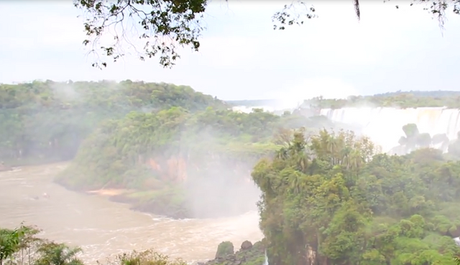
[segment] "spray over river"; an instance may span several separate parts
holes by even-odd
[[[260,240],[263,236],[258,226],[259,217],[256,211],[237,216],[226,218],[176,220],[158,217],[130,210],[128,205],[109,201],[108,196],[90,195],[70,191],[57,184],[53,183],[53,178],[58,172],[66,167],[67,163],[54,164],[29,167],[21,167],[12,171],[0,172],[0,227],[11,228],[18,227],[22,221],[26,225],[34,225],[44,231],[38,236],[75,246],[80,246],[84,251],[82,259],[89,264],[95,264],[97,260],[104,261],[107,257],[134,250],[140,250],[153,249],[168,255],[173,258],[181,258],[191,263],[213,259],[218,245],[222,241],[232,241],[236,250],[245,239],[253,242]],[[46,199],[42,193],[46,193],[50,196]]]

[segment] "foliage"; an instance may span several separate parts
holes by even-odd
[[[29,255],[29,261],[22,260],[18,263],[11,264],[48,265],[84,265],[83,261],[77,257],[83,250],[78,247],[69,247],[68,245],[34,237],[40,231],[32,227],[22,225],[17,229],[13,230],[0,228],[0,264],[9,259],[10,260],[15,255],[19,255],[21,252],[29,250],[31,241],[37,243],[35,250],[37,255]],[[117,256],[116,260],[109,260],[107,264],[130,265],[186,265],[187,263],[179,259],[173,261],[167,256],[152,250],[147,250],[140,252],[134,251],[130,253],[124,253]]]
[[[109,264],[130,265],[185,265],[188,264],[180,259],[172,260],[167,256],[152,250],[147,250],[139,252],[134,250],[130,253],[124,253],[117,256],[116,261],[109,262]]]
[[[0,229],[0,264],[3,264],[3,261],[9,258],[19,249],[20,235],[20,234],[19,230]]]
[[[307,7],[304,1],[300,0],[297,0],[288,5],[285,5],[283,10],[275,13],[275,14],[272,18],[273,22],[276,22],[274,29],[282,30],[286,29],[286,26],[297,25],[303,25],[306,19],[318,18],[316,10],[313,6]],[[413,0],[409,4],[411,7],[415,4],[420,4],[424,5],[423,9],[427,11],[438,19],[440,27],[443,27],[446,17],[446,12],[450,9],[455,14],[460,14],[460,0],[454,0],[441,1],[435,0]],[[355,12],[358,19],[360,19],[361,12],[360,9],[359,0],[353,0]],[[394,6],[399,10],[399,4]],[[385,0],[382,2],[389,2],[389,0]]]
[[[216,161],[220,155],[225,161],[225,154],[239,161],[268,154],[272,149],[270,145],[260,144],[269,140],[272,133],[272,129],[280,117],[267,113],[258,112],[249,114],[237,113],[227,110],[217,110],[210,107],[202,112],[190,113],[182,108],[173,107],[156,113],[131,112],[122,119],[114,119],[106,121],[91,135],[84,142],[72,166],[66,175],[71,176],[70,181],[79,181],[68,185],[76,187],[95,187],[105,185],[109,182],[113,186],[119,185],[132,188],[146,187],[142,181],[149,176],[154,176],[148,171],[150,159],[159,160],[167,160],[171,158],[185,159],[197,163],[206,155],[214,154]],[[179,178],[178,174],[173,174],[172,180]]]
[[[164,84],[125,81],[118,83],[105,81],[99,82],[79,82],[57,83],[49,80],[45,82],[36,82],[13,85],[0,85],[0,161],[4,161],[10,164],[22,164],[29,160],[45,162],[55,160],[69,159],[73,158],[79,147],[81,141],[87,137],[103,120],[120,118],[132,111],[146,112],[174,106],[179,106],[191,112],[204,109],[209,106],[217,108],[227,108],[224,103],[214,98],[195,91],[189,87]]]
[[[201,21],[209,0],[134,0],[111,2],[100,0],[74,0],[75,7],[81,10],[87,16],[84,23],[84,30],[87,38],[82,42],[85,46],[91,44],[91,52],[98,54],[96,50],[101,51],[104,56],[112,58],[115,62],[126,54],[123,44],[127,44],[134,49],[141,60],[158,56],[160,65],[171,68],[180,56],[177,51],[178,47],[191,47],[194,51],[198,51],[200,46],[199,37],[204,28]],[[302,25],[305,21],[316,17],[316,8],[312,6],[307,6],[304,1],[298,0],[286,6],[281,10],[273,15],[274,29],[282,30],[291,25]],[[460,7],[459,0],[442,1],[434,0],[414,0],[410,5],[417,3],[425,4],[425,9],[438,18],[439,24],[443,25],[445,18],[445,11],[451,8],[455,14],[459,13]],[[107,66],[107,61],[97,57],[97,61],[92,65],[99,68]],[[357,17],[360,18],[359,0],[354,0],[354,6]],[[129,39],[141,39],[140,44],[133,44]],[[111,37],[111,40],[101,41],[103,36]],[[128,33],[135,34],[129,37]],[[137,50],[142,47],[142,51]],[[128,27],[131,31],[127,32]]]
[[[64,244],[60,244],[53,242],[45,242],[39,247],[38,251],[40,255],[39,257],[35,262],[36,265],[83,265],[82,261],[76,257],[83,250],[80,248],[72,248]]]
[[[247,248],[242,248],[233,254],[233,245],[231,245],[231,251],[227,254],[217,255],[216,253],[216,258],[208,261],[201,265],[233,265],[237,264],[244,265],[260,265],[264,264],[265,258],[265,247],[261,241],[259,241]],[[228,246],[230,247],[231,242],[227,242]],[[226,242],[222,242],[219,246],[225,243]]]
[[[347,99],[327,99],[320,97],[315,98],[305,101],[305,105],[310,104],[314,104],[321,108],[327,108],[338,109],[346,107],[372,106],[381,107],[395,107],[406,108],[429,107],[435,107],[460,108],[460,92],[456,91],[413,91],[403,92],[399,91],[397,92],[391,92],[383,94],[378,94],[370,96],[351,96]]]
[[[99,40],[101,36],[109,30],[118,31],[124,31],[127,20],[132,19],[141,26],[137,28],[141,30],[137,37],[145,41],[142,53],[138,52],[140,59],[151,58],[157,55],[160,55],[160,64],[166,67],[171,67],[176,59],[180,57],[176,50],[177,46],[190,46],[197,51],[200,46],[198,39],[203,28],[200,24],[200,19],[202,14],[205,10],[207,4],[207,0],[187,0],[173,1],[167,0],[145,1],[141,0],[129,1],[119,1],[115,3],[99,0],[95,1],[91,0],[75,0],[74,2],[76,7],[82,9],[89,14],[84,24],[85,33],[89,38],[83,41],[84,45],[93,44],[92,50],[99,49]],[[107,46],[101,46],[100,48],[106,56],[111,57],[116,61],[121,57],[125,55],[120,43],[125,37],[123,32],[122,35],[115,35],[113,42]],[[99,67],[108,65],[106,61],[93,63],[93,66]]]
[[[317,262],[332,264],[387,264],[404,265],[427,264],[454,264],[452,258],[460,254],[460,250],[452,238],[460,235],[460,216],[457,210],[449,210],[459,207],[460,191],[460,162],[444,161],[442,157],[433,155],[430,149],[420,149],[406,156],[390,156],[383,154],[374,154],[374,145],[366,138],[358,138],[351,133],[342,131],[337,133],[324,130],[306,140],[302,132],[297,132],[291,142],[279,150],[273,159],[263,159],[257,164],[252,173],[253,178],[263,193],[259,206],[261,217],[260,225],[269,243],[268,253],[271,262],[282,265],[303,263],[308,255],[305,245],[311,247],[317,254]]]
[[[220,257],[224,257],[228,255],[233,255],[234,253],[234,247],[232,242],[228,241],[224,241],[219,244],[217,250],[215,257],[216,259]]]
[[[22,250],[29,250],[26,255],[30,257],[30,248],[34,246],[34,243],[41,241],[34,236],[40,231],[30,226],[25,226],[21,224],[20,227],[12,230],[10,229],[0,228],[0,264],[3,264],[4,261],[9,260],[20,259],[24,264],[24,254]],[[18,253],[20,255],[14,255]]]
[[[125,188],[148,192],[146,196],[135,199],[128,198],[129,194],[124,195],[128,202],[134,203],[136,209],[176,217],[198,217],[186,210],[193,206],[197,215],[208,215],[203,212],[211,212],[216,215],[233,214],[231,208],[238,203],[244,204],[245,195],[235,199],[233,194],[240,192],[244,194],[247,186],[242,184],[249,175],[250,171],[259,158],[270,155],[277,147],[277,142],[273,141],[274,135],[282,128],[294,128],[304,125],[314,128],[329,123],[291,114],[280,116],[257,110],[251,113],[239,113],[228,110],[209,107],[205,111],[190,112],[182,108],[173,107],[162,111],[148,113],[134,112],[127,114],[124,118],[107,120],[84,141],[75,159],[70,166],[57,177],[56,181],[70,188],[81,190],[104,188]],[[191,205],[190,199],[206,198],[203,194],[210,196],[218,191],[217,186],[222,187],[219,200],[215,202],[215,206],[200,207]],[[253,205],[245,205],[248,209]]]

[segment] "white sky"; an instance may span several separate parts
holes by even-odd
[[[102,70],[91,67],[93,57],[87,57],[85,49],[81,43],[84,38],[79,12],[70,1],[0,1],[0,60],[0,82],[5,83],[31,81],[35,79],[62,81],[71,80],[139,80],[190,85],[195,89],[225,99],[244,99],[281,98],[287,101],[294,101],[320,95],[327,97],[342,97],[352,94],[370,94],[401,90],[460,90],[457,77],[460,72],[460,17],[451,14],[442,32],[437,23],[421,6],[410,7],[407,1],[362,1],[362,18],[359,23],[355,17],[352,1],[323,1],[315,6],[320,17],[309,21],[302,27],[293,26],[284,31],[273,31],[271,16],[283,7],[286,1],[243,1],[229,0],[228,4],[222,1],[215,1],[209,6],[205,21],[207,29],[201,41],[201,49],[198,53],[185,50],[181,53],[182,57],[173,69],[163,69],[156,58],[142,62],[131,56]],[[394,7],[399,3],[400,9]]]

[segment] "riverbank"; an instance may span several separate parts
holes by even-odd
[[[97,189],[79,188],[73,187],[67,183],[55,177],[52,181],[70,191],[81,193],[88,195],[95,195],[107,197],[109,201],[126,204],[129,205],[130,210],[176,219],[192,218],[189,212],[186,211],[184,204],[185,200],[183,197],[183,193],[179,188],[165,187],[149,190],[140,190],[109,186]]]
[[[177,194],[175,192],[162,190],[142,191],[134,190],[112,189],[106,190],[98,190],[97,194],[108,197],[110,201],[121,203],[128,204],[130,210],[151,214],[159,216],[163,216],[174,219],[184,219],[193,217],[185,208],[183,204],[183,199]]]
[[[87,194],[92,195],[109,196],[107,197],[117,196],[125,193],[130,192],[130,190],[124,189],[97,189],[99,190],[94,190],[86,191]]]

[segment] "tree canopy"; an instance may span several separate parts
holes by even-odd
[[[160,65],[171,68],[180,57],[177,48],[182,47],[188,47],[195,51],[199,51],[200,45],[199,39],[204,29],[202,19],[210,0],[120,0],[116,1],[96,0],[74,0],[75,7],[79,8],[86,17],[84,24],[84,29],[86,37],[82,44],[91,46],[90,52],[96,54],[96,60],[92,65],[99,68],[107,66],[107,60],[99,57],[100,52],[105,57],[109,57],[115,62],[126,55],[126,45],[134,48],[140,60],[144,60],[149,58],[158,57]],[[316,18],[317,9],[301,0],[296,0],[284,6],[281,11],[275,13],[272,18],[275,30],[284,30],[287,26],[304,24],[306,20]],[[409,5],[423,4],[425,9],[437,18],[442,27],[444,23],[446,11],[452,9],[455,14],[460,14],[460,0],[413,0]],[[359,20],[361,14],[359,0],[353,0],[356,14]],[[140,39],[141,43],[134,43],[136,39]]]
[[[37,81],[14,85],[0,84],[0,161],[14,164],[23,164],[27,160],[40,161],[63,160],[73,158],[77,151],[81,141],[87,137],[103,120],[121,118],[131,111],[148,112],[178,106],[192,112],[210,107],[218,109],[227,108],[225,103],[210,96],[194,91],[191,87],[159,83],[134,82],[127,80],[119,83],[106,81],[96,82],[54,82],[49,80],[44,82]]]
[[[457,210],[460,193],[459,187],[460,162],[445,160],[440,151],[431,149],[422,149],[405,156],[389,156],[385,154],[375,154],[373,145],[367,138],[357,137],[351,132],[343,131],[336,133],[325,130],[308,139],[300,132],[295,133],[289,144],[279,150],[274,158],[261,160],[255,167],[252,175],[254,180],[263,192],[259,205],[261,216],[260,226],[263,231],[269,245],[268,253],[271,263],[280,265],[301,264],[371,264],[378,265],[455,264],[454,257],[460,255],[460,249],[452,238],[460,236],[460,216]]]

